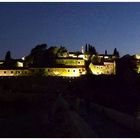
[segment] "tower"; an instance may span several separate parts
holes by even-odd
[[[84,53],[84,47],[82,45],[81,50],[81,52]]]

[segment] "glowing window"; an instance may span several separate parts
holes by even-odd
[[[15,72],[18,73],[18,71]]]

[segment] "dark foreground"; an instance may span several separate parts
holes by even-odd
[[[113,76],[109,77],[87,77],[89,76],[75,79],[57,78],[42,78],[37,77],[31,78],[4,78],[0,79],[0,137],[25,138],[30,137],[34,138],[51,137],[63,137],[67,138],[72,137],[102,137],[104,138],[109,137],[114,138],[127,137],[125,138],[134,137],[140,137],[139,113],[140,107],[140,81],[138,77],[136,81],[128,83],[118,78]],[[111,111],[107,109],[112,109],[116,111]],[[123,113],[124,115],[118,114]]]

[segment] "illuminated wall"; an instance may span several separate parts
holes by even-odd
[[[22,69],[21,71],[21,69],[15,70],[16,69],[12,69],[10,70],[0,70],[0,76],[27,76],[31,75],[31,74],[30,70],[26,69]]]
[[[86,73],[86,69],[82,67],[80,69],[80,67],[78,68],[34,68],[26,69],[22,69],[12,70],[14,69],[8,70],[0,70],[0,76],[31,76],[35,75],[46,76],[55,76],[70,77],[80,77],[78,76],[85,75]]]
[[[82,68],[45,68],[44,71],[44,75],[47,76],[57,76],[72,77],[78,77],[82,75],[85,75],[86,73],[86,69],[81,67]]]
[[[17,67],[23,67],[23,62],[21,62],[17,61],[16,66]]]
[[[111,58],[108,56],[102,56],[92,55],[92,59],[90,56],[90,54],[86,53],[85,54],[81,54],[77,55],[77,58],[74,58],[75,54],[73,54],[73,58],[71,55],[71,58],[58,58],[54,60],[53,69],[52,67],[48,68],[49,67],[45,68],[25,68],[25,66],[24,62],[20,61],[17,61],[16,65],[17,67],[16,69],[6,70],[0,70],[0,76],[31,76],[35,75],[42,76],[54,76],[71,77],[78,77],[82,75],[86,75],[87,73],[87,71],[85,65],[85,61],[87,62],[86,60],[92,61],[92,63],[90,63],[89,68],[92,74],[97,75],[103,74],[107,75],[116,74],[116,65],[115,61],[112,60],[112,56]],[[107,62],[100,61],[103,62],[99,64],[99,63],[94,64],[95,61],[96,63],[96,58],[98,58],[98,60],[108,60],[108,62],[106,61]],[[139,70],[140,72],[140,68],[139,66]],[[109,62],[112,61],[114,62]],[[21,68],[22,67],[24,68]]]
[[[137,73],[139,74],[140,72],[140,55],[137,54],[132,56],[132,61],[134,68],[133,70]]]
[[[114,74],[112,75],[116,74],[116,67],[115,62],[104,62],[104,64],[102,65],[95,65],[91,63],[90,62],[89,69],[91,70],[92,74],[97,75],[101,75],[102,74],[106,75],[110,75]]]
[[[67,66],[81,66],[79,65],[84,66],[85,65],[85,61],[82,59],[72,59],[66,58],[68,59],[57,59],[55,60],[56,64],[59,64]]]

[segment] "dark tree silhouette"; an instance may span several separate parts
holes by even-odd
[[[42,64],[40,63],[43,63],[43,59],[44,61],[43,56],[46,50],[47,46],[47,44],[40,44],[42,45],[38,45],[33,48],[30,53],[26,58],[25,61],[26,59],[25,65],[28,66],[41,66]]]
[[[92,54],[98,55],[97,54],[97,52],[94,46],[92,46]]]
[[[115,47],[113,54],[114,55],[118,57],[120,56],[119,53]]]
[[[105,55],[107,55],[107,50],[105,50]]]
[[[97,55],[97,51],[96,51],[95,47],[89,44],[88,45],[86,44],[85,48],[85,52],[87,52],[92,55],[93,54]]]
[[[85,48],[85,52],[89,51],[88,50],[87,51],[88,47],[86,43]]]
[[[35,54],[41,51],[45,51],[47,47],[47,44],[43,44],[39,45],[35,46],[36,47],[31,50],[31,54]]]
[[[88,44],[88,52],[91,52],[91,48],[92,49],[90,44]]]
[[[8,50],[5,56],[5,60],[11,60],[11,52],[9,51]]]
[[[62,46],[61,45],[57,52],[57,57],[61,57],[68,56],[68,52],[66,48]]]

